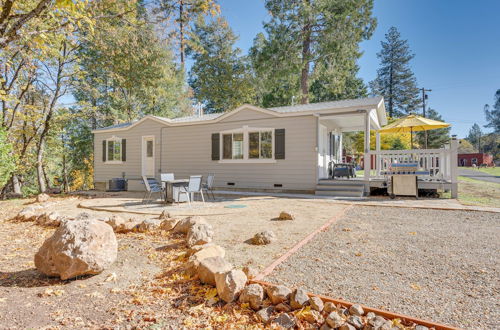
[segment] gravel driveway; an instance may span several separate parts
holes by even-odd
[[[356,206],[344,217],[326,231],[321,233],[273,272],[266,280],[291,286],[301,285],[311,291],[425,319],[469,329],[491,329],[500,327],[500,292],[499,269],[500,239],[500,214],[496,213],[395,208],[366,207]]]

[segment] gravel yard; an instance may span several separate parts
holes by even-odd
[[[469,329],[491,329],[500,327],[500,283],[499,279],[500,227],[500,214],[496,213],[356,206],[326,231],[321,233],[282,264],[265,281],[293,286],[302,286],[311,291],[425,319]]]

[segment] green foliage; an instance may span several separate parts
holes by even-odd
[[[378,70],[376,79],[370,83],[370,87],[373,94],[384,96],[389,117],[395,117],[410,113],[418,108],[421,103],[419,96],[416,79],[410,67],[410,62],[414,57],[410,50],[409,45],[407,40],[402,40],[399,32],[395,27],[391,27],[386,35],[386,41],[381,41],[382,49],[377,55],[381,62]]]
[[[477,148],[476,150],[473,145],[466,139],[461,139],[460,141],[459,139],[458,153],[473,153],[477,152]]]
[[[190,71],[189,85],[193,88],[195,98],[206,105],[207,112],[222,112],[232,110],[245,103],[253,103],[255,94],[252,84],[252,78],[248,73],[248,67],[244,59],[241,55],[241,50],[234,47],[237,37],[224,19],[220,17],[207,23],[204,19],[199,19],[195,26],[194,33],[196,37],[197,49],[190,49],[194,62]]]
[[[254,40],[254,44],[250,52],[251,61],[257,84],[258,100],[260,104],[267,107],[272,106],[288,105],[295,99],[304,103],[360,96],[365,93],[362,82],[355,77],[358,69],[356,61],[361,55],[358,43],[370,37],[374,29],[376,22],[372,16],[373,0],[319,0],[315,1],[291,0],[267,0],[265,4],[272,17],[270,21],[264,24],[266,35],[260,33]]]
[[[485,127],[493,129],[494,133],[500,134],[500,90],[499,88],[496,92],[494,97],[495,101],[493,105],[493,106],[486,105],[485,107],[485,111],[486,119],[488,123]]]
[[[466,139],[477,149],[475,150],[480,150],[481,139],[483,135],[483,133],[480,127],[476,122],[471,128],[468,135]]]
[[[11,174],[15,171],[16,165],[15,159],[13,156],[13,148],[12,144],[8,139],[7,133],[4,128],[0,128],[0,188],[4,186],[10,178]]]
[[[444,144],[449,143],[451,127],[443,128],[427,131],[427,149],[435,149],[442,148]],[[439,121],[444,121],[437,111],[433,109],[429,109],[426,116],[428,118]],[[418,132],[414,135],[416,135],[416,142],[421,148],[425,147],[425,132]]]

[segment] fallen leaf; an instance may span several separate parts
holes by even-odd
[[[343,228],[342,231],[346,232],[350,232],[353,231],[349,228]]]
[[[414,232],[410,232],[407,234],[411,235],[415,235],[418,233]]]
[[[418,284],[411,283],[413,284],[410,284],[410,287],[413,289],[418,291],[422,289],[421,288]]]
[[[105,280],[105,282],[109,282],[111,281],[116,282],[117,277],[116,273],[112,272],[114,273],[110,273]]]
[[[355,252],[355,256],[359,256],[358,257],[362,256],[362,253],[361,252],[357,252],[356,254]]]

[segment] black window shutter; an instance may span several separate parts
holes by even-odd
[[[102,161],[105,162],[106,162],[106,140],[103,140],[102,143]]]
[[[122,139],[122,161],[126,161],[126,139]]]
[[[275,159],[285,159],[285,129],[275,129]]]
[[[212,160],[220,160],[220,134],[218,133],[213,133],[212,136]]]

